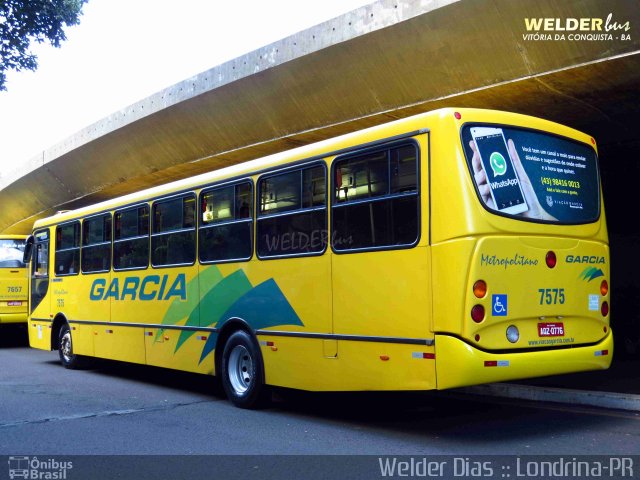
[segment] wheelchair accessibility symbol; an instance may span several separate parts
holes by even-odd
[[[492,297],[492,316],[507,316],[507,312],[508,304],[507,294],[493,294]]]

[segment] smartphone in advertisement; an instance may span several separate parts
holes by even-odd
[[[508,152],[507,146],[502,129],[487,127],[472,127],[470,131],[481,161],[482,167],[485,173],[493,201],[498,211],[508,214],[518,214],[528,210],[523,191],[513,163]]]

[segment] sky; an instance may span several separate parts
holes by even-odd
[[[50,147],[106,116],[185,79],[268,44],[369,3],[374,0],[246,0],[234,2],[219,0],[90,0],[85,4],[79,25],[65,28],[67,39],[58,49],[46,44],[32,46],[32,50],[38,57],[39,68],[34,72],[8,72],[7,91],[0,92],[0,178]]]

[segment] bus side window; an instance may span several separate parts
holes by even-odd
[[[56,231],[55,264],[54,264],[56,276],[65,275],[75,275],[79,273],[80,257],[80,225],[78,221],[58,226]]]
[[[196,245],[195,228],[195,197],[192,193],[181,197],[158,201],[153,204],[153,214],[151,244],[151,262],[153,266],[190,265],[195,262]]]
[[[257,222],[256,250],[260,258],[283,256],[313,254],[320,254],[325,251],[327,242],[326,181],[326,167],[322,164],[264,177],[259,180],[259,208]]]
[[[204,191],[200,196],[201,212],[199,234],[199,262],[247,261],[252,255],[253,220],[250,207],[253,203],[253,191],[251,182],[243,182],[235,185],[220,187]]]
[[[111,215],[107,214],[83,220],[82,250],[81,248],[81,265],[83,273],[88,273],[105,272],[110,270],[111,258]]]
[[[48,242],[40,242],[36,244],[35,256],[35,260],[33,263],[34,273],[33,271],[35,277],[47,277],[49,274],[48,264],[49,244]]]
[[[115,270],[132,269],[143,269],[148,267],[149,261],[149,208],[147,204],[115,212],[114,219],[113,266]]]
[[[335,251],[355,251],[394,247],[405,247],[413,245],[418,241],[419,232],[418,151],[413,143],[336,159],[333,164],[335,182],[332,209],[332,246]]]

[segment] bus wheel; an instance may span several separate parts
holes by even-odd
[[[264,383],[264,368],[260,349],[254,340],[247,332],[240,330],[231,335],[225,344],[222,359],[221,379],[226,395],[235,406],[249,409],[264,406],[270,397],[270,391]]]
[[[61,363],[65,368],[74,369],[82,368],[85,364],[85,358],[73,353],[73,346],[71,332],[69,325],[65,323],[60,329],[59,338],[59,355]]]

